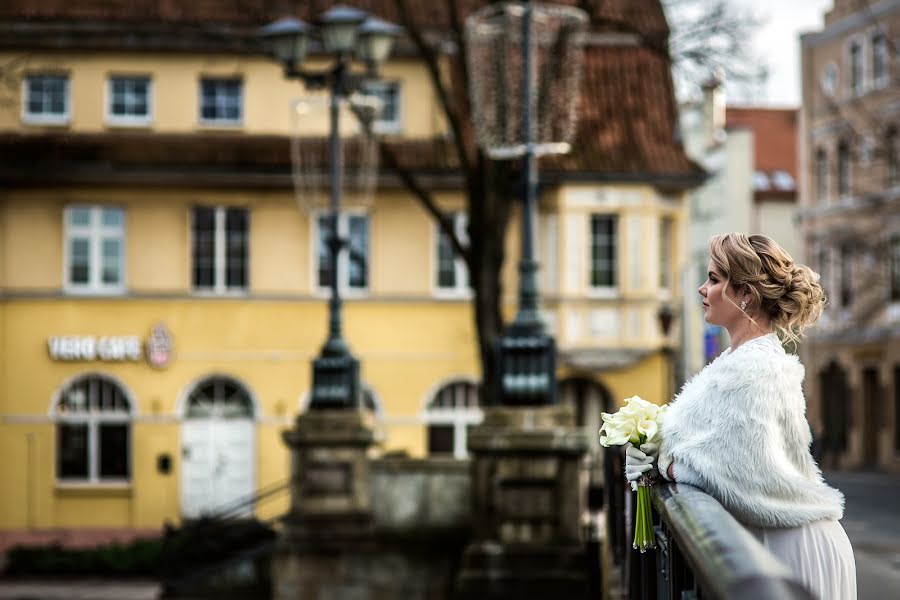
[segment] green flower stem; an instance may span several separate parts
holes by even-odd
[[[652,524],[652,509],[650,495],[650,485],[648,481],[643,478],[638,483],[635,515],[634,536],[633,547],[643,552],[656,547],[654,532]]]

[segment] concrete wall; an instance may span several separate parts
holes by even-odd
[[[322,537],[314,530],[297,545],[280,544],[273,559],[274,599],[279,600],[295,600],[299,598],[356,598],[368,600],[424,599],[437,600],[451,598],[461,555],[470,535],[470,462],[445,459],[429,460],[381,459],[370,462],[373,520],[371,528],[360,526],[357,533]]]

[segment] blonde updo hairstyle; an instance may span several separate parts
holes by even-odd
[[[766,315],[782,342],[790,342],[796,347],[805,329],[820,317],[826,301],[824,291],[818,282],[820,276],[805,265],[795,263],[789,254],[770,238],[762,235],[747,236],[738,232],[711,237],[709,245],[711,259],[724,278],[723,298],[734,304],[725,294],[729,284],[739,288],[745,288],[752,298],[747,310],[741,310],[755,325],[756,322],[748,311],[755,315]]]

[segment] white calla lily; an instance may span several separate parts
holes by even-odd
[[[659,444],[662,433],[662,426],[668,405],[659,406],[636,396],[624,400],[624,406],[614,413],[600,413],[603,423],[599,431],[601,444],[605,447],[631,444],[638,447],[647,442]],[[649,491],[650,479],[642,476],[636,483],[637,499],[635,511],[634,538],[633,547],[643,552],[655,547],[655,537],[652,525],[652,511]]]

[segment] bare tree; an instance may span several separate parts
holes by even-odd
[[[752,46],[752,36],[764,22],[748,10],[743,10],[732,0],[662,0],[670,27],[669,50],[673,65],[673,76],[678,97],[688,96],[714,73],[720,72],[730,84],[751,89],[764,83],[768,76],[768,67]]]
[[[505,260],[505,241],[513,210],[515,165],[511,162],[490,160],[476,145],[472,127],[473,119],[467,93],[469,77],[465,59],[464,15],[459,0],[447,0],[449,21],[445,37],[429,37],[421,24],[412,21],[406,0],[394,0],[402,23],[425,65],[433,88],[450,128],[456,160],[462,173],[468,220],[468,245],[464,245],[454,230],[451,217],[441,211],[433,196],[399,160],[391,144],[382,142],[382,155],[386,166],[394,170],[408,188],[437,223],[467,267],[474,298],[473,309],[482,373],[482,401],[486,404],[495,404],[493,383],[498,375],[494,349],[504,326],[500,308],[502,293],[501,270]],[[440,62],[445,59],[449,61],[449,73],[445,75]],[[453,49],[449,53],[442,51],[448,47]]]

